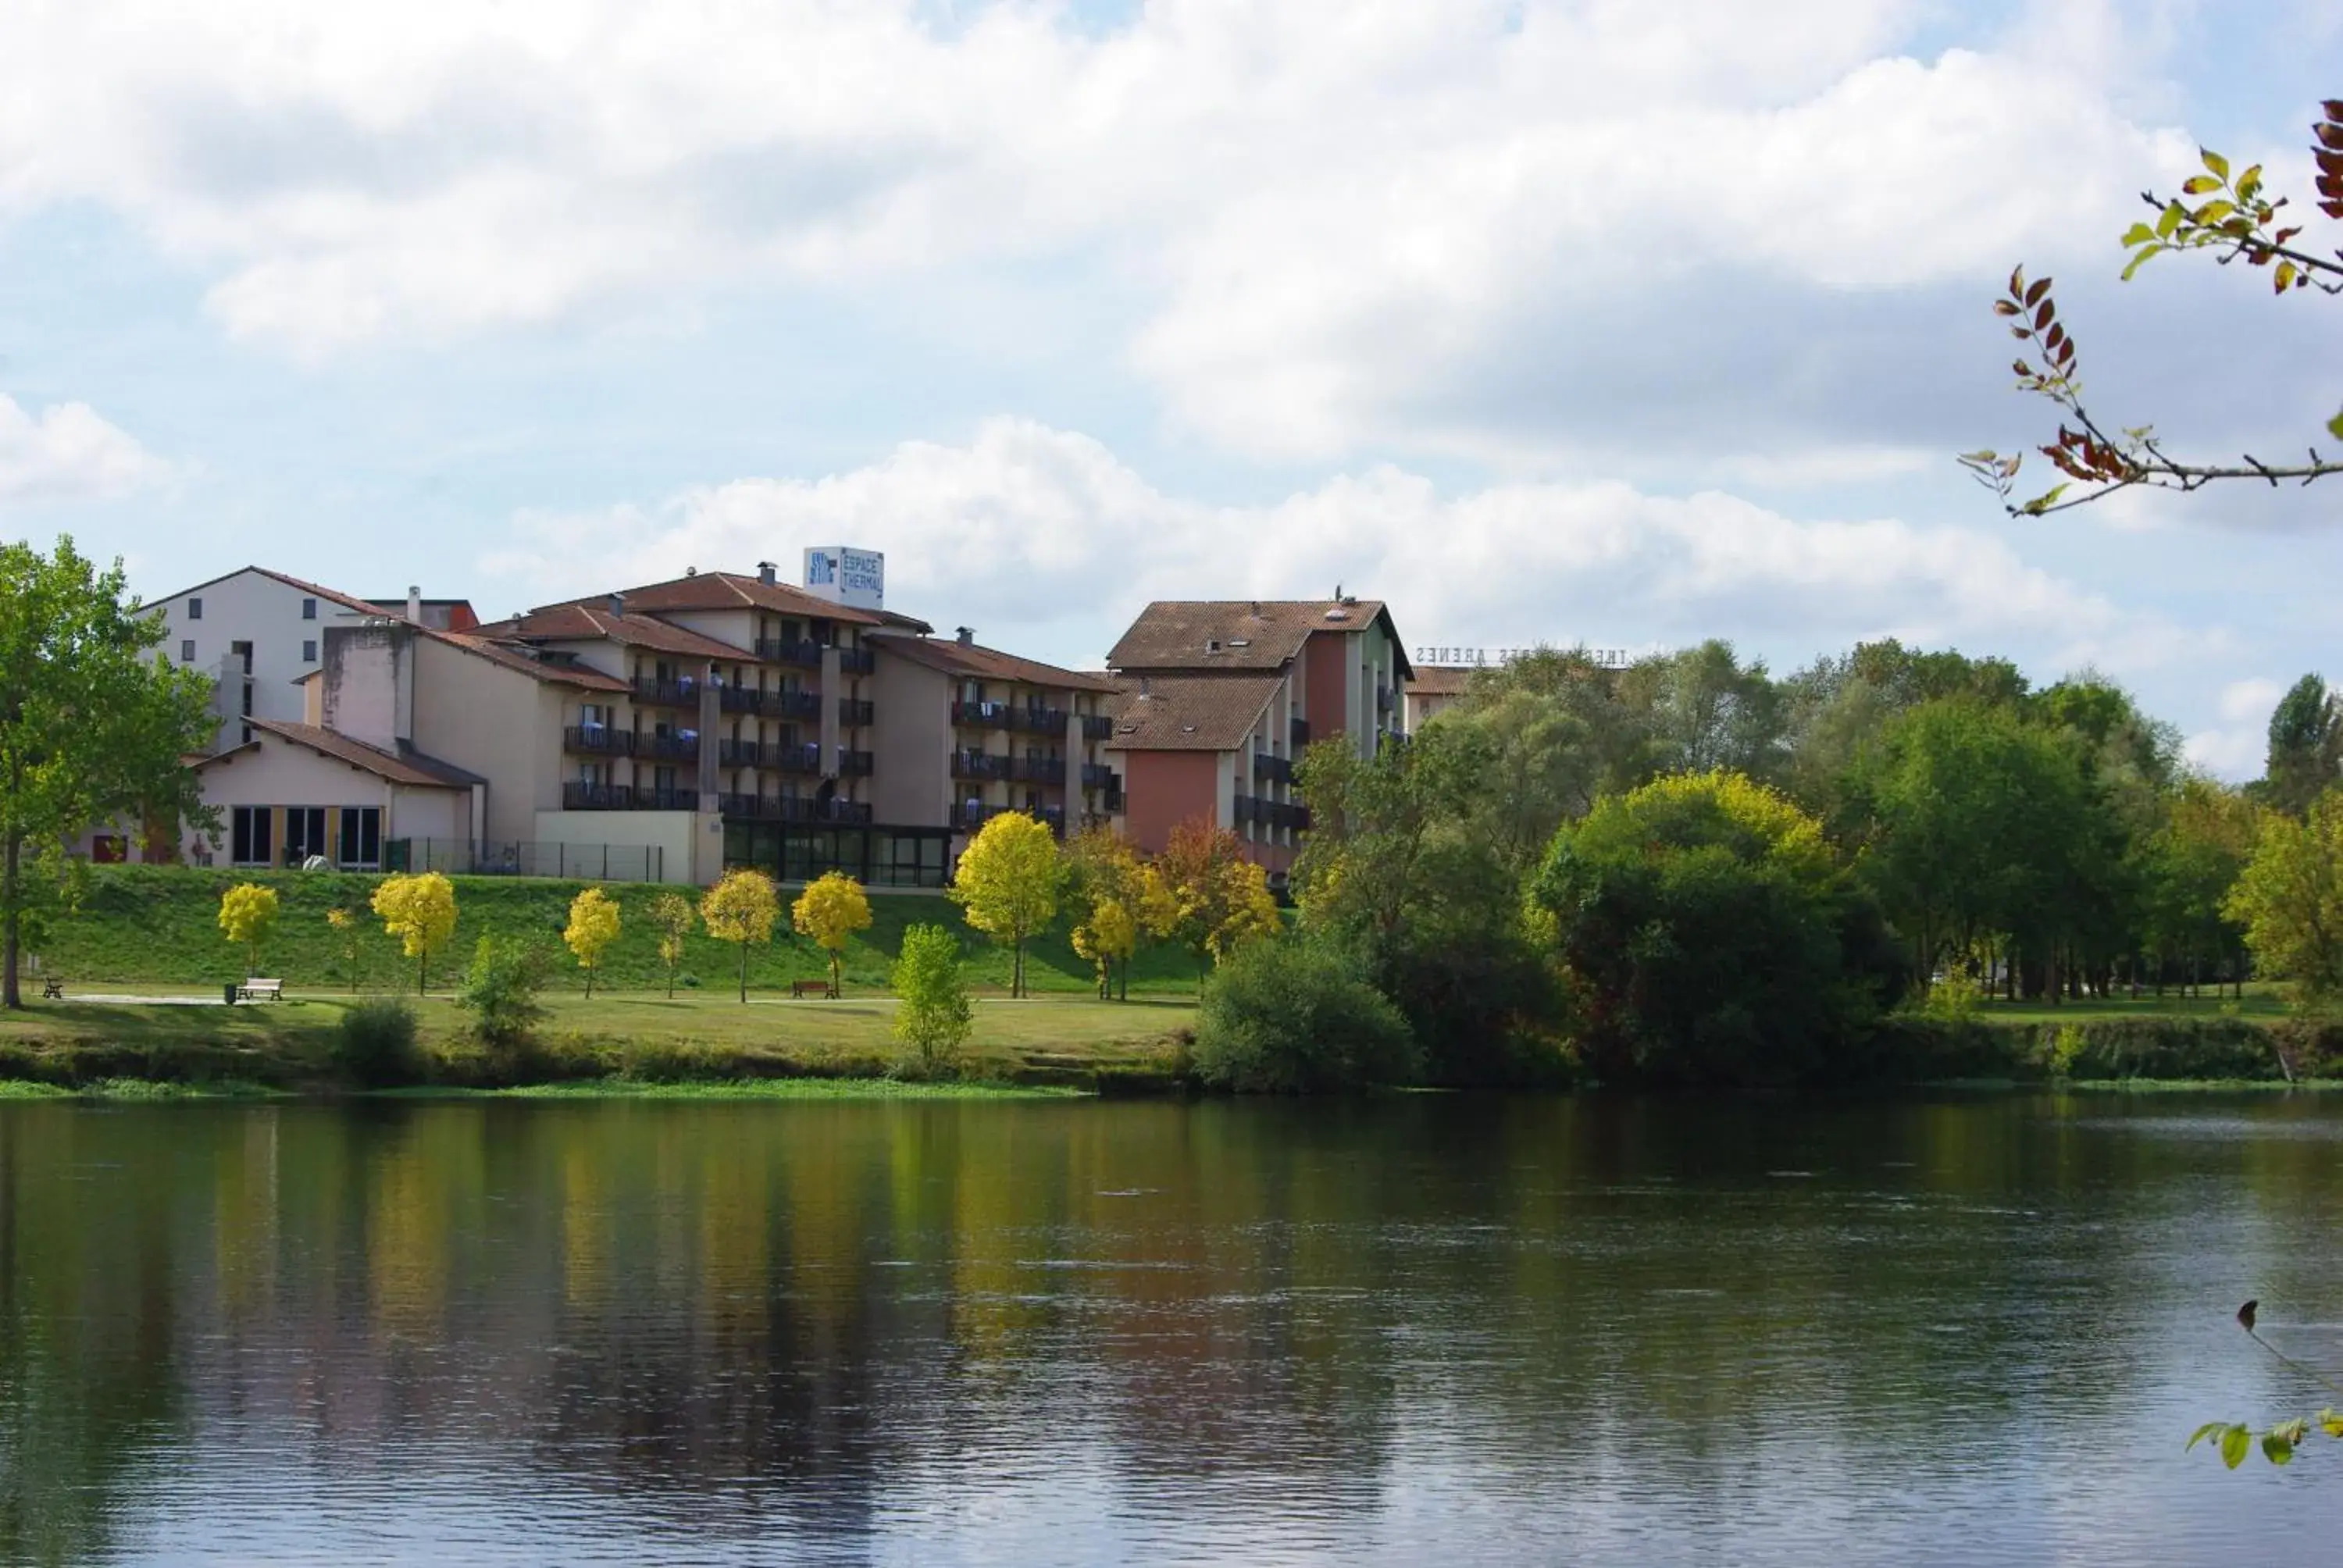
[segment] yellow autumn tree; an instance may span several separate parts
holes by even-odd
[[[392,875],[376,889],[370,907],[383,921],[387,933],[400,940],[404,954],[417,960],[418,997],[427,991],[429,958],[451,938],[457,920],[457,904],[452,882],[439,872]]]
[[[244,948],[246,954],[246,978],[257,973],[257,950],[273,930],[279,910],[278,895],[273,888],[246,882],[226,890],[223,894],[217,920],[228,940]]]
[[[1077,954],[1094,965],[1100,1000],[1111,1000],[1112,981],[1120,965],[1123,975],[1123,998],[1127,1000],[1127,964],[1137,950],[1141,927],[1131,910],[1114,898],[1101,898],[1092,904],[1089,916],[1073,929],[1071,940]]]
[[[618,936],[621,925],[620,905],[596,886],[581,890],[572,901],[563,940],[577,959],[587,978],[587,997],[591,997],[602,953]]]
[[[698,918],[690,900],[682,894],[670,890],[658,895],[649,910],[650,922],[659,934],[658,952],[667,973],[667,996],[673,999],[678,968],[686,953],[688,941]]]
[[[1176,937],[1197,959],[1200,985],[1208,960],[1215,964],[1246,942],[1278,932],[1282,921],[1263,869],[1244,857],[1242,842],[1231,831],[1197,819],[1175,826],[1152,867],[1161,879],[1169,904],[1167,934]]]
[[[347,965],[352,992],[356,994],[360,983],[365,928],[361,913],[352,909],[338,906],[327,910],[326,919],[334,934],[335,946]]]
[[[1006,811],[989,819],[961,855],[947,896],[963,907],[964,918],[970,925],[1012,948],[1011,996],[1022,997],[1025,993],[1023,951],[1026,940],[1055,919],[1065,875],[1054,837],[1042,820],[1022,812]]]
[[[792,906],[793,927],[799,933],[809,937],[829,955],[830,995],[841,995],[841,958],[851,934],[870,927],[872,918],[868,898],[860,882],[840,871],[831,870],[809,884]]]
[[[745,1004],[749,947],[769,943],[779,911],[778,892],[772,880],[761,872],[744,867],[729,871],[701,898],[699,913],[710,937],[737,944],[739,951],[739,998]]]

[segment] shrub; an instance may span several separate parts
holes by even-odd
[[[1366,980],[1362,962],[1344,949],[1322,940],[1288,938],[1251,943],[1230,955],[1208,980],[1197,1019],[1194,1070],[1203,1083],[1243,1092],[1327,1092],[1410,1081],[1420,1069],[1419,1056],[1406,1021],[1396,1007]]]
[[[700,1042],[679,1040],[628,1039],[619,1047],[618,1076],[632,1081],[659,1083],[709,1081],[739,1076],[738,1053]]]
[[[961,970],[960,950],[957,937],[943,926],[918,923],[906,929],[890,981],[900,999],[893,1026],[894,1037],[915,1054],[907,1064],[930,1076],[949,1068],[972,1026],[972,1011]]]
[[[2049,1067],[2054,1077],[2066,1078],[2073,1076],[2075,1067],[2083,1059],[2087,1045],[2084,1030],[2077,1024],[2066,1024],[2056,1029],[2052,1037],[2049,1054]]]
[[[385,997],[367,999],[348,1008],[339,1020],[332,1050],[332,1064],[347,1077],[366,1087],[391,1087],[417,1082],[423,1077],[424,1059],[417,1046],[417,1020],[414,1010],[399,999]]]
[[[481,1043],[492,1051],[513,1052],[528,1044],[533,1027],[546,1015],[538,996],[547,978],[548,963],[543,950],[531,941],[488,934],[479,938],[466,984],[456,999],[459,1006],[473,1015],[475,1030]]]

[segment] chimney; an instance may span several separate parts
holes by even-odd
[[[776,586],[778,567],[776,562],[766,560],[757,562],[759,580],[762,584],[768,586]]]
[[[1150,681],[1147,676],[1141,675],[1139,679],[1139,696],[1143,699],[1150,696]]]
[[[622,592],[613,592],[608,597],[608,612],[615,618],[623,618],[626,612],[624,596]]]
[[[959,645],[963,647],[973,646],[973,628],[964,626],[956,628],[956,638]]]
[[[407,589],[406,618],[411,623],[420,625],[422,620],[422,602],[419,586],[410,585]]]

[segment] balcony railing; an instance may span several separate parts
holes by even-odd
[[[725,768],[756,768],[764,766],[764,748],[755,741],[725,739],[719,742],[719,765]]]
[[[1102,789],[1119,791],[1120,780],[1112,768],[1107,764],[1082,764],[1081,771],[1081,785],[1086,789]]]
[[[696,762],[699,755],[699,737],[696,734],[651,734],[638,736],[634,754],[639,757],[669,761]]]
[[[976,702],[960,701],[951,704],[952,721],[960,726],[975,728],[1008,728],[1011,721],[1010,718],[1011,709],[1008,704],[992,701]]]
[[[1019,781],[1037,784],[1062,786],[1066,773],[1065,759],[1061,757],[1047,757],[1040,759],[1018,758],[1013,760],[1011,777]]]
[[[988,819],[1010,811],[1021,811],[1040,819],[1060,837],[1064,836],[1066,817],[1063,808],[1051,807],[1037,809],[1011,806],[994,806],[970,802],[957,807],[951,814],[951,826],[972,833],[980,829]]]
[[[869,647],[840,647],[840,665],[841,673],[850,675],[870,675],[875,672],[875,653]]]
[[[793,665],[818,669],[820,666],[823,645],[812,639],[779,639],[759,638],[755,643],[755,652],[760,661]]]
[[[865,802],[729,794],[719,797],[719,810],[728,818],[761,820],[848,825],[868,824],[871,819],[871,807]]]
[[[1256,752],[1253,756],[1253,777],[1256,783],[1291,784],[1295,773],[1291,759],[1266,752]]]
[[[636,701],[660,706],[698,708],[699,699],[699,683],[693,678],[662,679],[651,677],[638,677],[631,682]]]
[[[871,751],[841,748],[839,751],[839,774],[844,777],[867,777],[874,770],[874,755]]]
[[[952,776],[959,779],[982,780],[990,779],[1008,779],[1011,776],[1011,759],[1005,756],[965,749],[954,751],[951,766]]]
[[[820,747],[815,743],[775,744],[764,745],[761,766],[784,772],[809,775],[820,773]]]
[[[568,780],[563,786],[563,809],[568,810],[622,809],[697,810],[699,796],[695,789],[595,785]]]
[[[840,723],[848,728],[869,726],[873,723],[875,716],[875,704],[870,699],[841,698],[838,703]]]
[[[621,757],[633,755],[635,736],[631,730],[615,729],[607,725],[573,726],[564,729],[563,739],[565,750],[588,755]]]
[[[1309,824],[1309,813],[1306,808],[1298,804],[1250,796],[1236,796],[1232,801],[1232,815],[1237,825],[1255,823],[1274,829],[1306,829]]]
[[[1014,729],[1039,734],[1063,735],[1067,729],[1068,715],[1064,709],[1029,707],[1018,708],[1011,707],[1010,727]]]
[[[746,688],[725,688],[720,697],[721,711],[780,719],[819,719],[820,712],[820,699],[817,693],[793,690],[760,690]]]
[[[1081,729],[1084,739],[1095,741],[1109,739],[1112,737],[1114,722],[1110,715],[1083,715],[1081,721]]]

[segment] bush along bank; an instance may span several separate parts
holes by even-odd
[[[2333,1077],[2343,1070],[2343,1026],[2307,1019],[2264,1022],[2242,1018],[2097,1018],[2043,1023],[1899,1015],[1882,1020],[1850,1062],[1859,1082],[1881,1087],[1987,1080],[2019,1082],[2158,1081],[2212,1082],[2287,1081]]]

